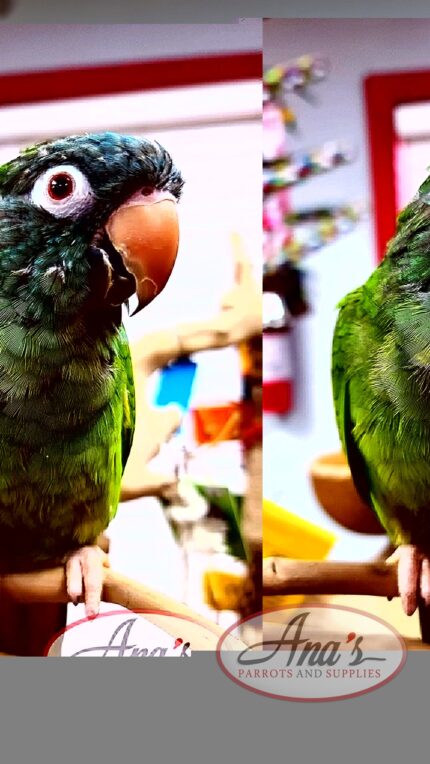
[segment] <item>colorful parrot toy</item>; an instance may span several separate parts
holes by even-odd
[[[138,299],[137,312],[163,289],[171,273],[178,250],[179,233],[176,206],[184,184],[168,153],[157,142],[109,133],[68,137],[34,146],[0,168],[0,572],[28,571],[58,564],[65,564],[68,595],[73,602],[84,598],[87,616],[97,615],[102,589],[102,569],[106,561],[95,542],[117,511],[122,473],[132,444],[135,416],[133,377],[129,347],[121,319],[122,306],[135,293]]]

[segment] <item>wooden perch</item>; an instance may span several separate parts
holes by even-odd
[[[360,562],[311,561],[271,557],[263,561],[263,596],[282,595],[352,595],[386,597],[390,599],[399,596],[397,580],[397,564],[393,562],[381,561],[365,563]],[[421,601],[418,606],[422,645],[430,645],[430,609]],[[420,646],[413,644],[414,649]]]
[[[183,616],[186,620],[186,630],[192,651],[208,650],[212,651],[216,649],[220,637],[224,634],[224,630],[213,622],[181,603],[140,583],[121,575],[111,569],[106,569],[102,598],[103,602],[115,604],[133,611],[146,610],[168,612],[175,616]],[[67,603],[68,599],[66,591],[64,569],[60,567],[37,572],[0,576],[0,601],[7,599],[26,604],[57,603]],[[178,624],[174,618],[170,624],[166,618],[154,613],[143,614],[143,616],[176,639]],[[239,640],[232,637],[228,648],[242,650],[246,646]]]
[[[308,561],[280,558],[266,558],[263,563],[263,594],[267,596],[272,595],[307,594],[330,595],[366,595],[381,596],[390,598],[398,596],[397,577],[397,567],[395,563],[379,562],[364,563],[360,562]]]

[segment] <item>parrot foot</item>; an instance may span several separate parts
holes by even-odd
[[[94,618],[98,615],[101,599],[104,577],[103,568],[109,567],[108,556],[97,546],[85,546],[70,554],[67,559],[65,565],[67,593],[71,601],[76,604],[81,601],[85,602],[86,614],[88,618]]]
[[[415,546],[411,545],[401,545],[388,560],[388,562],[398,562],[398,587],[404,612],[409,616],[413,614],[422,601],[428,606],[430,605],[430,559]]]

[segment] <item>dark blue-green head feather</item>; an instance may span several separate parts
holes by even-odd
[[[174,209],[181,194],[183,181],[168,152],[156,142],[112,133],[68,137],[40,144],[25,150],[15,159],[0,167],[0,320],[13,315],[24,315],[28,321],[62,322],[88,306],[101,309],[118,306],[136,292],[141,306],[162,290],[172,269],[178,245],[178,233]]]

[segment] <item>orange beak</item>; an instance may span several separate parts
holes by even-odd
[[[152,301],[164,288],[172,272],[176,259],[179,243],[179,226],[175,198],[168,192],[157,190],[146,196],[140,191],[135,194],[112,214],[106,226],[106,231],[113,245],[122,258],[125,268],[135,277],[138,306],[135,313]]]

